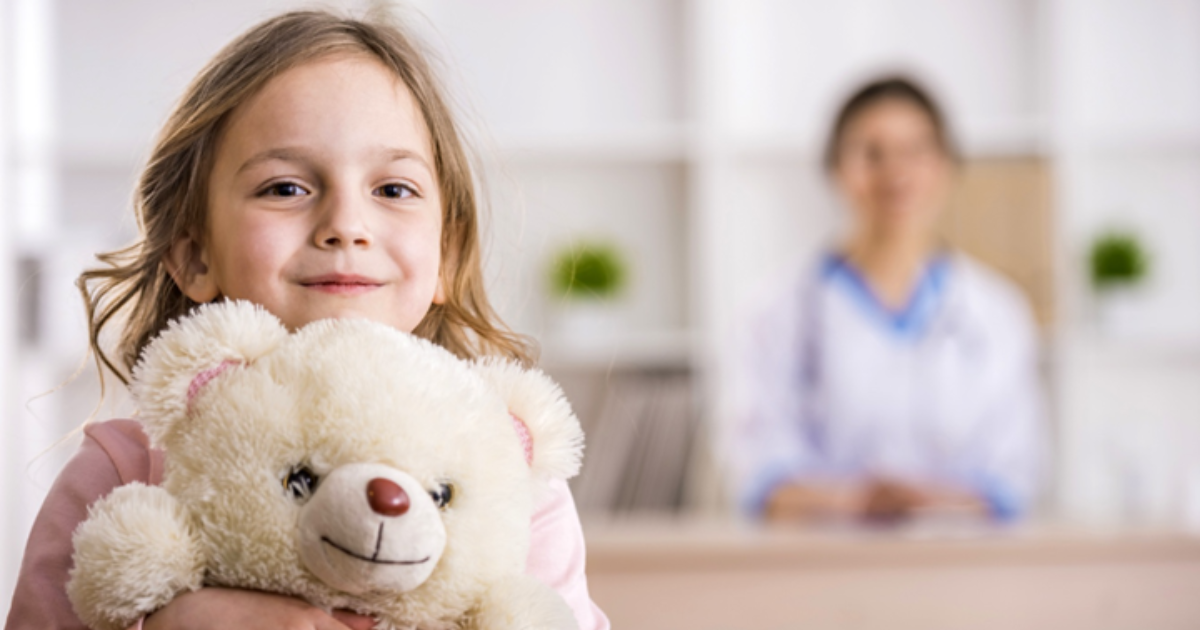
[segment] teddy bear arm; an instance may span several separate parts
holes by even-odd
[[[73,567],[67,587],[68,595],[76,612],[85,624],[97,630],[119,630],[127,628],[143,616],[162,607],[183,591],[199,589],[203,580],[204,564],[200,545],[188,524],[187,512],[180,502],[161,488],[132,483],[118,488],[90,508],[88,517],[77,529],[73,537],[74,550]]]
[[[466,627],[470,630],[577,630],[578,625],[573,612],[562,597],[555,591],[535,578],[523,574],[509,577],[494,584],[487,590],[471,616]]]

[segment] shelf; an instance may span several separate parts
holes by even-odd
[[[641,369],[684,368],[690,366],[694,335],[688,330],[626,332],[584,340],[553,334],[541,336],[542,364],[549,369],[586,370],[622,368]]]
[[[602,131],[528,132],[498,133],[496,144],[500,153],[510,159],[529,162],[570,160],[575,161],[599,161],[670,162],[686,160],[689,154],[689,126],[681,123]]]
[[[1080,130],[1071,145],[1089,153],[1128,155],[1167,154],[1200,155],[1200,126],[1193,127],[1152,125],[1098,128]]]
[[[43,144],[35,146],[16,146],[11,155],[12,164],[17,167],[34,164],[50,166],[57,169],[116,171],[133,174],[141,166],[151,148],[151,144],[138,145],[133,143],[115,144],[108,145],[68,146],[61,145],[57,146]]]
[[[982,121],[962,127],[955,137],[965,158],[998,157],[1041,154],[1047,151],[1047,125],[1039,118]],[[812,132],[780,129],[773,131],[766,130],[734,132],[725,140],[731,152],[740,157],[749,158],[786,159],[813,161],[821,160],[825,138]]]
[[[1067,354],[1075,359],[1089,364],[1099,361],[1106,365],[1129,367],[1141,366],[1182,367],[1200,368],[1200,338],[1186,337],[1176,339],[1166,338],[1147,338],[1104,334],[1093,327],[1067,335],[1057,346],[1058,355]]]
[[[1000,157],[1026,155],[1039,155],[1048,152],[1049,124],[1042,118],[1032,117],[1030,118],[974,121],[963,125],[958,136],[959,148],[965,157]]]
[[[780,130],[776,132],[759,131],[755,132],[743,132],[732,134],[725,143],[733,155],[744,158],[788,159],[797,160],[821,160],[820,141],[811,134],[794,131]]]

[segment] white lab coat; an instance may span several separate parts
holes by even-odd
[[[878,475],[921,483],[949,484],[977,491],[998,518],[1009,518],[1026,510],[1035,496],[1042,464],[1042,406],[1037,368],[1037,336],[1026,301],[1009,282],[960,253],[944,254],[931,263],[906,310],[900,314],[889,312],[873,297],[861,277],[833,253],[781,283],[749,331],[736,426],[728,438],[740,505],[751,514],[759,512],[767,496],[778,484],[791,480],[848,480]]]

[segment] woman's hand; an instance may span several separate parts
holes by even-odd
[[[779,522],[801,522],[813,520],[848,518],[855,517],[860,512],[862,503],[861,490],[858,486],[846,484],[821,483],[798,483],[794,482],[781,485],[772,492],[765,505],[764,516],[768,521]]]
[[[335,611],[332,616],[300,599],[256,591],[213,587],[208,587],[183,594],[144,619],[143,630],[199,630],[233,628],[241,630],[369,630],[375,624],[371,618],[344,611]]]
[[[764,514],[768,521],[783,522],[800,522],[814,520],[858,520],[884,524],[901,522],[920,513],[951,512],[984,516],[987,512],[986,506],[980,498],[967,491],[950,488],[921,485],[887,478],[874,478],[863,482],[851,483],[791,483],[782,485],[773,492],[766,503]]]
[[[935,499],[920,487],[893,480],[883,479],[873,479],[864,486],[858,510],[859,516],[866,521],[886,524],[899,522],[910,517],[916,512],[930,505]]]

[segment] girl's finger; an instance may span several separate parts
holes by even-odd
[[[374,627],[375,621],[372,617],[360,615],[346,610],[335,610],[333,613],[333,618],[352,630],[370,630]]]

